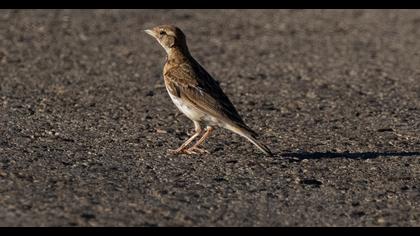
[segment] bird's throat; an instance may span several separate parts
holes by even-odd
[[[191,56],[188,50],[189,49],[182,49],[178,47],[174,47],[168,50],[167,51],[167,62],[171,64],[174,63],[176,64],[184,62],[190,58]]]

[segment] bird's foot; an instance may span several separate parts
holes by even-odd
[[[167,151],[172,154],[177,154],[184,153],[182,152],[186,149],[184,148],[179,148],[177,149],[168,149]]]
[[[175,150],[171,149],[168,149],[168,151],[172,154],[195,154],[210,153],[207,150],[196,147],[192,147],[190,148],[179,148]]]
[[[179,148],[174,150],[172,149],[168,149],[168,152],[175,155],[180,154],[197,154],[197,153],[193,151],[188,149],[185,147],[181,148]]]
[[[192,147],[186,150],[190,151],[195,152],[202,154],[203,153],[207,153],[207,154],[210,152],[204,149],[193,146],[194,147]]]

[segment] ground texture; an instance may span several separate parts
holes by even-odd
[[[303,11],[299,10],[102,10],[20,11],[0,10],[0,226],[366,226],[420,226],[420,11],[358,10]],[[193,124],[175,108],[165,90],[161,73],[165,59],[164,49],[142,30],[163,23],[177,24],[186,34],[192,54],[220,83],[248,125],[260,133],[262,139],[277,155],[265,158],[250,142],[225,130],[217,130],[204,146],[212,153],[199,156],[170,156],[166,149],[177,148],[193,128]]]

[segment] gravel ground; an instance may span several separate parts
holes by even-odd
[[[0,226],[420,226],[420,11],[410,10],[315,10],[54,10],[22,11],[0,10]],[[166,149],[178,147],[193,128],[193,124],[175,108],[166,92],[161,74],[165,58],[164,50],[142,30],[163,23],[177,24],[186,33],[192,55],[217,79],[248,125],[261,134],[261,139],[277,154],[273,157],[265,157],[250,143],[239,136],[219,128],[204,146],[212,153],[199,156],[169,155]]]

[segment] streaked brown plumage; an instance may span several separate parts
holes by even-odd
[[[156,39],[160,43],[167,53],[167,60],[163,70],[165,85],[170,96],[177,107],[190,119],[194,122],[195,128],[195,133],[176,150],[170,150],[176,153],[186,153],[190,154],[207,151],[198,147],[209,136],[212,131],[214,126],[219,126],[230,130],[246,138],[267,155],[272,155],[270,150],[264,145],[257,141],[257,134],[246,125],[229,99],[224,93],[217,82],[190,54],[186,42],[185,34],[179,28],[169,25],[161,25],[145,31]],[[206,130],[201,139],[188,149],[187,146],[203,132],[199,122],[207,124]]]

